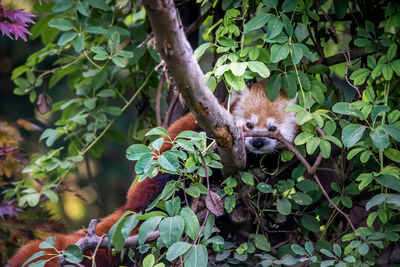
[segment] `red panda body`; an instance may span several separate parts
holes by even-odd
[[[235,119],[238,126],[243,128],[243,131],[272,131],[279,130],[284,137],[292,142],[297,131],[297,125],[295,121],[295,114],[290,112],[285,112],[287,106],[293,104],[296,100],[291,100],[282,94],[273,102],[269,101],[265,94],[265,82],[255,84],[249,89],[247,88],[240,92],[234,94],[232,104],[232,114]],[[96,229],[96,234],[100,236],[108,234],[109,229],[120,217],[125,211],[130,210],[137,212],[144,211],[148,205],[160,194],[165,184],[167,179],[165,174],[159,174],[154,178],[145,180],[132,186],[128,191],[126,205],[117,210],[112,214],[102,219]],[[278,149],[278,144],[276,140],[263,137],[246,138],[245,142],[247,151],[256,154],[265,154],[273,152]],[[20,249],[9,261],[9,267],[19,267],[23,265],[25,261],[35,253],[42,250],[38,245],[43,241],[32,241]],[[193,114],[189,113],[171,125],[168,130],[169,134],[172,139],[184,130],[201,131]],[[68,234],[56,234],[56,247],[59,251],[65,249],[68,245],[76,243],[79,239],[85,236],[85,232],[83,230]],[[118,256],[113,258],[108,251],[104,249],[100,249],[96,255],[96,266],[115,266],[114,260],[119,260]],[[46,267],[59,266],[58,257],[46,263]],[[33,262],[40,260],[49,260],[51,257],[47,255],[36,259]],[[163,152],[170,149],[171,145],[165,144],[160,151]],[[92,266],[91,261],[83,262],[84,266]],[[136,228],[132,231],[131,236],[137,234],[138,228]],[[53,254],[55,252],[47,249],[46,251]]]

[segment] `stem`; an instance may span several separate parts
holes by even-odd
[[[79,152],[80,155],[83,155],[91,149],[103,136],[111,126],[113,123],[117,118],[117,117],[113,119],[109,122],[109,123],[103,130],[100,134],[100,135],[95,138],[84,150]],[[129,100],[121,110],[122,112],[125,111],[134,100],[144,87],[147,83],[151,76],[154,71],[153,69],[151,72],[143,83],[140,87],[135,93]]]
[[[295,70],[297,78],[299,84],[303,99],[303,106],[305,109],[305,96],[302,85],[299,75],[299,74],[296,64],[294,64],[293,58],[292,49],[289,49],[291,57]],[[289,39],[289,45],[291,40],[292,39]]]

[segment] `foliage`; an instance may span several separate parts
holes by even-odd
[[[170,261],[190,266],[207,266],[207,261],[235,265],[245,264],[266,266],[293,265],[307,262],[311,266],[373,266],[392,259],[383,257],[399,239],[400,163],[400,113],[398,106],[400,68],[399,45],[400,7],[399,3],[369,1],[363,6],[357,1],[266,0],[218,1],[197,1],[204,14],[209,9],[220,12],[208,13],[200,29],[204,42],[195,49],[194,56],[203,64],[204,55],[214,53],[215,63],[204,77],[211,91],[221,82],[231,95],[232,90],[241,91],[247,82],[255,79],[268,78],[266,93],[270,100],[276,99],[281,88],[291,98],[298,97],[298,104],[288,107],[287,111],[296,112],[296,120],[301,129],[294,142],[298,154],[285,150],[279,155],[278,164],[272,167],[268,157],[257,162],[255,168],[221,181],[212,177],[222,166],[205,133],[183,132],[173,140],[162,127],[153,128],[155,119],[142,111],[138,98],[145,99],[155,95],[160,74],[167,75],[161,67],[163,63],[155,49],[144,8],[132,1],[63,0],[34,6],[43,15],[31,30],[33,38],[40,38],[45,47],[29,56],[25,64],[13,70],[12,78],[16,85],[15,95],[27,95],[43,114],[50,110],[56,114],[55,126],[44,130],[40,139],[52,150],[33,158],[23,172],[28,176],[15,184],[15,194],[8,194],[6,200],[16,197],[20,207],[37,206],[46,197],[53,202],[58,200],[56,189],[88,152],[95,157],[102,156],[105,135],[117,142],[126,142],[126,138],[112,129],[113,123],[132,103],[136,103],[136,115],[127,134],[130,145],[126,152],[127,159],[135,161],[136,182],[152,178],[161,172],[177,175],[179,179],[168,182],[162,193],[143,214],[126,213],[110,230],[108,240],[113,242],[115,252],[144,266],[163,266]],[[58,254],[71,263],[82,260],[82,252],[73,246]],[[305,165],[295,160],[300,154],[310,162],[322,160],[317,169],[320,180],[314,178]],[[70,96],[51,105],[51,90],[62,90],[64,80],[70,90]],[[133,248],[124,247],[124,241],[140,221],[145,221],[139,226],[138,246]],[[222,200],[227,216],[218,218],[219,206],[207,204],[207,199]],[[52,69],[41,70],[43,60],[55,58]],[[146,243],[146,237],[158,227],[159,239]],[[189,207],[187,194],[195,201],[206,202],[200,210],[200,205]],[[39,190],[33,189],[32,182],[36,177],[44,184]],[[173,148],[161,155],[160,150],[167,143]],[[212,191],[207,182],[217,183],[217,190]],[[350,61],[354,51],[361,51],[354,61]],[[50,239],[41,244],[54,246],[54,240]]]

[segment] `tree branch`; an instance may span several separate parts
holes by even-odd
[[[147,12],[160,54],[165,61],[178,89],[190,110],[194,113],[199,124],[204,130],[211,133],[216,140],[224,169],[224,174],[228,175],[232,174],[245,167],[246,159],[244,144],[244,139],[239,128],[235,124],[233,118],[229,112],[222,107],[207,86],[204,79],[204,75],[197,62],[192,56],[193,52],[186,38],[180,18],[172,0],[143,0],[144,6]]]

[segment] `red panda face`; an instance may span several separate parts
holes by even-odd
[[[243,132],[254,131],[267,131],[274,132],[279,131],[288,141],[292,142],[298,130],[298,125],[296,124],[295,113],[285,111],[286,107],[296,103],[296,99],[288,99],[287,96],[281,93],[275,101],[269,101],[265,93],[265,83],[255,83],[250,89],[246,87],[245,89],[239,92],[235,92],[232,97],[232,114],[236,122],[237,126],[242,128]],[[278,142],[277,140],[265,137],[246,137],[245,142],[246,150],[253,153],[262,154],[271,153],[278,150]]]

